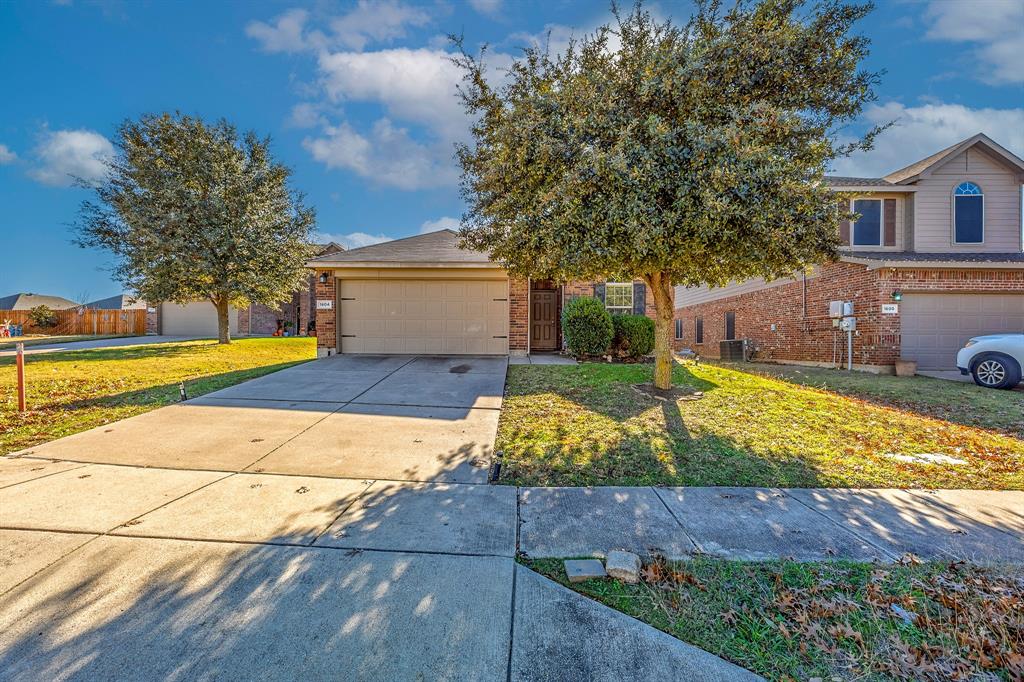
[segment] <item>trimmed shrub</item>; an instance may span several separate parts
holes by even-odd
[[[612,315],[614,334],[612,348],[617,355],[638,358],[648,355],[654,349],[655,341],[655,324],[649,317],[641,315],[623,314]]]
[[[614,331],[611,316],[600,300],[590,297],[580,297],[572,300],[564,306],[561,319],[562,329],[569,351],[575,356],[599,355],[607,352],[611,344]]]
[[[30,321],[35,327],[43,329],[48,329],[57,325],[57,316],[55,312],[46,305],[39,305],[30,310],[28,316]]]

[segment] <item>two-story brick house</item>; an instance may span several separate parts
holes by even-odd
[[[916,360],[920,369],[955,369],[955,353],[969,337],[987,333],[1024,331],[1024,239],[1022,232],[1022,189],[1024,161],[981,133],[882,178],[831,177],[828,182],[838,191],[852,194],[851,209],[860,216],[856,223],[840,225],[842,245],[838,262],[816,266],[787,280],[750,280],[715,289],[676,287],[676,345],[715,359],[723,339],[748,339],[758,359],[829,366],[840,361],[845,336],[834,327],[827,308],[831,300],[853,301],[857,325],[854,341],[854,367],[888,372],[897,358]]]

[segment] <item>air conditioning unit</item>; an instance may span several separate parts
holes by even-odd
[[[745,357],[745,340],[741,339],[725,340],[720,341],[720,359],[727,361],[744,361]]]

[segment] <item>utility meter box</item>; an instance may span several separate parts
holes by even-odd
[[[843,301],[831,301],[829,304],[829,317],[836,319],[843,317]]]
[[[843,303],[842,312],[842,316],[845,317],[854,316],[854,306],[852,301],[848,301]]]
[[[840,329],[843,331],[852,331],[856,330],[856,318],[851,316],[842,318],[840,325]]]

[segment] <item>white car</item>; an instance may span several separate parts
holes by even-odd
[[[971,338],[957,354],[957,367],[963,375],[970,374],[978,385],[990,388],[1008,389],[1014,387],[1021,381],[1024,364],[1024,333],[1004,333]]]

